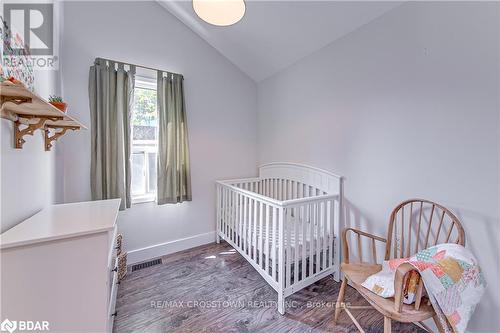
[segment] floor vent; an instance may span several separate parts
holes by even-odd
[[[149,261],[133,265],[132,268],[132,272],[149,267],[163,263],[161,257],[160,259],[156,259]]]

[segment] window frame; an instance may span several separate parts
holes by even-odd
[[[156,153],[156,160],[158,157],[158,144],[157,140],[134,140],[132,132],[131,143],[131,155],[136,154],[142,154],[144,159],[144,169],[143,171],[146,194],[140,195],[133,195],[131,192],[131,198],[132,204],[136,204],[156,201],[157,195],[156,189],[153,193],[149,193],[149,186],[150,188],[149,179],[150,174],[149,171],[149,153]],[[154,78],[139,76],[136,75],[135,80],[135,88],[153,90],[157,91],[157,84]]]

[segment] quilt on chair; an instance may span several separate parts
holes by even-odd
[[[394,296],[394,282],[396,269],[403,263],[410,263],[417,270],[412,272],[405,288],[405,303],[409,304],[414,301],[415,290],[421,275],[428,296],[435,310],[441,325],[446,333],[460,333],[465,332],[467,323],[485,291],[486,282],[477,261],[469,250],[460,245],[447,243],[433,246],[420,251],[412,257],[384,261],[381,271],[368,277],[362,285],[368,289],[382,297],[387,298]]]

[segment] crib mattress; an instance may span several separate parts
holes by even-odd
[[[288,230],[286,230],[284,246],[285,255],[295,262],[295,255],[298,254],[298,260],[300,261],[304,255],[304,246],[305,248],[305,256],[306,258],[317,253],[317,243],[320,248],[320,253],[322,253],[324,248],[327,252],[331,246],[331,241],[328,240],[328,233],[325,231],[325,238],[323,235],[323,231],[320,227],[319,234],[316,225],[312,225],[312,233],[309,229],[309,223],[306,224],[306,229],[305,244],[304,241],[304,236],[302,232],[302,223],[295,221],[288,221],[291,228],[290,233],[290,252],[288,255]],[[247,223],[247,232],[245,235],[245,250],[247,247],[253,252],[253,244],[257,244],[257,250],[259,250],[259,242],[256,243],[255,236],[259,241],[260,233],[260,225],[249,228]],[[272,233],[273,231],[271,226],[269,229],[269,237],[266,238],[266,226],[263,224],[262,229],[263,244],[267,244],[270,255],[272,257],[272,246],[273,240]],[[278,257],[279,249],[279,241],[277,236],[275,239],[275,245],[276,257]],[[295,234],[295,223],[297,223],[298,232]],[[265,245],[263,245],[263,254],[266,254]],[[242,234],[240,238],[244,238]]]

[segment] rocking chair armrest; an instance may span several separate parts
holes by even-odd
[[[395,274],[394,287],[394,299],[395,309],[397,312],[401,312],[404,298],[404,291],[406,282],[409,277],[409,273],[416,269],[410,263],[404,263],[397,267]]]
[[[347,233],[350,232],[356,233],[359,237],[363,236],[372,239],[372,240],[387,243],[387,241],[385,238],[368,233],[354,228],[345,228],[342,233],[343,251],[344,256],[344,260],[343,260],[345,263],[349,263],[349,244],[347,240]]]

